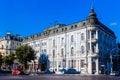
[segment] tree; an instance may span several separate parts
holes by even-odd
[[[0,54],[0,68],[1,66],[3,61],[1,51]]]
[[[15,53],[16,57],[21,64],[23,64],[22,68],[25,69],[27,69],[27,62],[29,61],[30,63],[30,61],[35,59],[36,58],[34,52],[34,50],[32,49],[33,48],[27,45],[23,45],[25,46],[20,46],[20,47],[16,49],[16,55]]]
[[[12,65],[13,64],[15,59],[16,59],[15,56],[15,54],[11,52],[8,56],[9,61],[9,65]]]
[[[11,52],[10,53],[10,54],[4,57],[3,56],[3,61],[5,65],[7,65],[11,66],[14,62],[15,58],[15,54]]]

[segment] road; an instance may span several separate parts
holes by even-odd
[[[48,74],[44,74],[40,75],[0,75],[0,80],[120,80],[120,77],[110,76],[103,76],[105,75],[100,76],[96,75],[98,76],[88,75],[90,76],[86,75],[62,75]]]

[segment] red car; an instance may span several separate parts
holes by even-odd
[[[24,72],[22,70],[18,69],[13,69],[12,72],[13,75],[17,75],[24,74]]]

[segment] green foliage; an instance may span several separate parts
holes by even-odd
[[[3,62],[7,65],[12,65],[14,62],[15,58],[15,54],[11,52],[8,56],[3,57]]]
[[[1,66],[3,61],[1,51],[0,54],[0,66]]]
[[[20,63],[22,63],[25,69],[27,68],[27,62],[35,59],[35,56],[34,51],[30,46],[24,45],[25,46],[20,46],[20,47],[16,49],[16,57]]]

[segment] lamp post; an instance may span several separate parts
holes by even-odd
[[[110,57],[111,69],[111,74],[113,70],[112,69],[113,64],[112,59],[112,54],[110,52]]]
[[[112,51],[118,48],[113,48],[110,52],[110,59],[111,67],[111,71],[110,75],[112,75],[113,71],[113,62],[112,58],[113,60]]]

